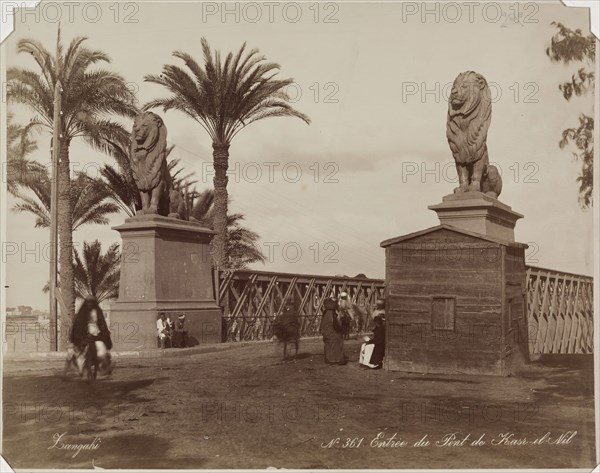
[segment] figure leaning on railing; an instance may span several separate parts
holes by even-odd
[[[339,297],[338,304],[339,318],[341,326],[342,331],[342,335],[345,340],[349,340],[351,330],[354,324],[354,319],[352,309],[352,304],[348,297],[348,294],[345,292],[341,292]]]

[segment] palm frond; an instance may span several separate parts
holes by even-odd
[[[161,75],[147,75],[145,81],[161,85],[171,93],[171,97],[150,101],[142,108],[147,109],[162,107],[164,111],[177,110],[193,118],[203,126],[214,142],[229,144],[236,133],[253,122],[267,118],[287,116],[300,118],[307,123],[311,123],[309,117],[295,110],[289,103],[289,97],[282,90],[294,80],[290,79],[280,80],[275,79],[280,67],[277,63],[268,62],[255,48],[245,55],[245,42],[236,54],[228,53],[223,63],[219,51],[212,51],[206,38],[201,38],[203,58],[202,66],[188,53],[176,50],[172,55],[183,61],[190,73],[175,65],[164,65]]]
[[[141,208],[141,203],[137,187],[129,169],[119,168],[119,171],[110,165],[106,165],[99,171],[102,178],[101,182],[107,187],[108,197],[125,213],[131,217],[135,216],[137,209]]]
[[[118,292],[120,268],[120,259],[119,244],[112,244],[103,255],[100,241],[96,240],[92,242],[84,242],[83,249],[81,254],[77,251],[74,252],[74,269],[76,292],[78,297],[83,298],[89,296],[93,296],[100,302],[109,299],[113,299],[118,296]]]

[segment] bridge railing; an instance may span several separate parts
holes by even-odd
[[[316,275],[280,273],[261,271],[238,271],[221,275],[219,295],[219,304],[224,307],[223,341],[263,340],[272,338],[272,324],[282,312],[287,301],[292,302],[299,315],[301,324],[301,336],[318,336],[324,300],[331,295],[346,292],[357,309],[363,316],[366,324],[370,323],[370,316],[377,299],[384,296],[384,280],[323,276]]]
[[[370,326],[370,315],[377,299],[384,297],[384,280],[283,273],[245,270],[221,275],[219,301],[224,308],[223,341],[245,341],[270,339],[273,335],[272,330],[273,322],[282,312],[287,301],[293,302],[300,317],[301,325],[301,336],[318,336],[323,304],[326,297],[346,292],[362,316],[365,328]],[[580,275],[529,266],[527,270],[528,318],[530,354],[581,354],[593,353],[593,278]]]
[[[531,354],[592,354],[594,349],[593,310],[593,278],[586,276],[536,267],[527,267],[529,341]]]

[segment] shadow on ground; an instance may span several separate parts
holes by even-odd
[[[100,379],[92,388],[77,378],[63,381],[53,374],[61,365],[8,366],[4,380],[4,453],[14,468],[91,468],[92,462],[101,468],[401,468],[590,468],[595,465],[594,434],[593,365],[591,358],[548,358],[527,365],[517,377],[506,377],[425,375],[364,369],[353,361],[342,367],[324,364],[321,341],[304,341],[296,358],[283,362],[280,348],[275,344],[260,344],[220,352],[169,358],[121,360],[111,379]],[[500,434],[531,441],[547,434],[554,440],[569,432],[576,432],[568,444],[491,445]],[[73,450],[50,448],[55,434],[64,434],[65,443],[88,444],[98,437],[101,444],[95,449],[82,450],[73,458]],[[465,441],[463,446],[435,446],[445,436],[454,434]],[[352,361],[358,359],[360,341],[346,342],[346,352]],[[413,447],[423,437],[432,444],[424,447]],[[475,447],[469,443],[481,437],[485,444]],[[382,444],[393,437],[392,446]],[[405,440],[406,446],[393,446]]]

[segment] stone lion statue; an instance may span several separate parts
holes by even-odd
[[[169,192],[171,185],[171,178],[167,166],[166,154],[167,142],[167,131],[162,119],[157,115],[151,112],[142,112],[135,118],[132,132],[131,147],[131,161],[134,180],[140,193],[142,207],[137,214],[156,214],[167,216],[169,212]]]
[[[459,179],[459,186],[453,192],[460,192],[479,191],[495,198],[499,196],[502,186],[501,178],[496,166],[490,165],[486,142],[488,129],[491,121],[491,98],[489,88],[484,76],[472,71],[467,71],[458,75],[453,84],[449,101],[447,124],[447,139],[454,158]]]
[[[188,220],[187,211],[184,200],[179,191],[172,189],[172,180],[167,167],[167,131],[162,119],[154,113],[146,111],[141,113],[135,118],[132,132],[131,147],[131,163],[134,180],[140,193],[142,208],[135,213],[140,214],[155,214]]]

